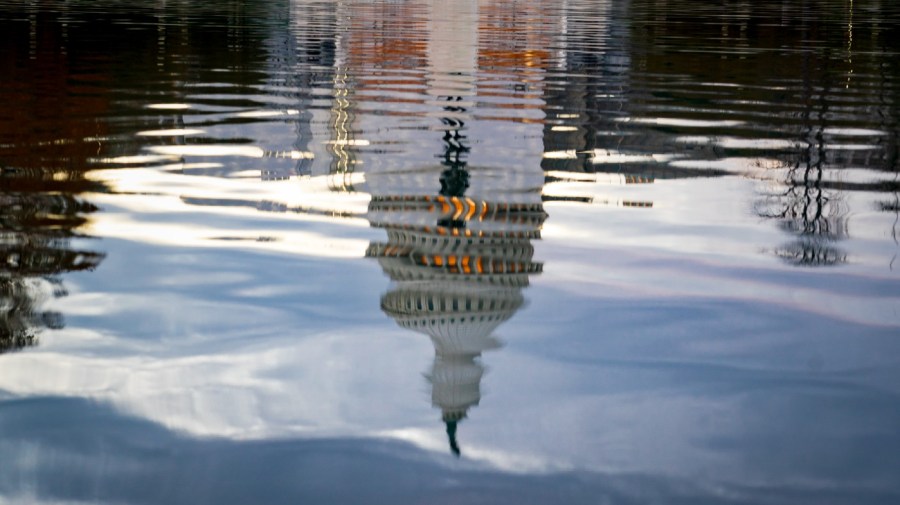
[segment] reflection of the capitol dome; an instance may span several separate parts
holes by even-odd
[[[479,179],[486,171],[467,169],[463,120],[447,118],[443,122],[448,128],[445,134],[440,176],[433,182],[440,185],[439,195],[381,196],[374,191],[368,212],[371,225],[387,230],[388,243],[371,243],[366,254],[377,259],[394,284],[381,300],[381,308],[402,327],[429,335],[435,348],[435,360],[427,378],[432,385],[432,404],[441,409],[453,454],[461,454],[456,438],[457,424],[480,399],[480,383],[485,369],[479,359],[482,352],[499,347],[500,343],[492,336],[493,331],[523,305],[522,289],[528,285],[529,275],[541,272],[542,264],[532,261],[534,251],[531,240],[539,237],[545,217],[539,190],[516,188],[519,177],[508,177],[506,188],[516,190],[517,202],[492,202],[490,193],[469,197],[465,195],[470,187],[486,187]],[[447,112],[457,113],[465,111],[448,100]],[[423,187],[419,193],[426,193],[431,188]]]
[[[449,228],[441,226],[412,226],[407,219],[414,216],[436,222],[446,218],[440,202],[459,201],[438,197],[432,205],[420,205],[425,199],[373,200],[369,207],[372,225],[388,229],[388,243],[372,243],[367,250],[367,256],[376,257],[394,283],[381,300],[382,310],[405,328],[427,334],[435,347],[435,360],[428,378],[432,386],[432,403],[441,409],[453,452],[459,454],[455,436],[457,424],[480,399],[480,382],[485,369],[479,360],[481,353],[500,346],[491,333],[502,323],[510,318],[523,304],[522,289],[528,285],[528,276],[541,271],[542,265],[532,261],[533,249],[530,240],[537,237],[545,215],[540,204],[505,206],[506,210],[494,214],[492,219],[470,212],[464,228]],[[506,222],[506,230],[496,229],[487,233],[481,227],[496,227]]]
[[[481,399],[481,380],[485,370],[479,358],[483,352],[501,346],[492,333],[524,304],[522,290],[529,285],[529,276],[541,272],[542,264],[533,261],[534,251],[531,241],[540,237],[540,231],[546,216],[541,199],[545,177],[538,158],[529,162],[498,162],[490,151],[500,145],[521,156],[514,146],[529,149],[516,138],[475,139],[477,164],[470,164],[470,135],[505,135],[503,131],[475,119],[470,109],[476,106],[476,77],[479,73],[479,2],[468,1],[452,3],[433,1],[427,3],[427,104],[441,108],[427,116],[440,118],[440,126],[432,125],[418,131],[439,131],[441,142],[436,164],[418,163],[411,166],[367,164],[365,186],[371,197],[367,216],[372,227],[386,229],[387,242],[370,244],[366,254],[376,258],[393,283],[381,300],[381,309],[402,327],[428,335],[435,348],[434,363],[426,376],[431,386],[433,405],[441,409],[452,453],[461,454],[456,438],[457,425]]]

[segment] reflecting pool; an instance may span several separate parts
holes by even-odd
[[[0,450],[0,503],[512,503],[900,504],[900,9],[889,0],[719,1],[651,0],[300,0],[234,1],[0,0]]]

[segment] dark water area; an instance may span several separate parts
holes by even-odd
[[[483,0],[130,2],[108,0],[0,2],[0,478],[0,503],[563,503],[900,504],[900,4],[888,0],[720,1]]]

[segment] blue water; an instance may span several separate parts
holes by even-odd
[[[218,2],[168,1],[139,6],[106,0],[91,2],[0,2],[0,469],[0,503],[671,503],[900,503],[900,267],[898,239],[900,131],[900,10],[888,1],[745,2],[545,1]]]

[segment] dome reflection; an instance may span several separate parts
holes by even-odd
[[[462,453],[457,438],[457,426],[481,400],[481,383],[485,370],[480,355],[501,345],[493,332],[525,304],[522,290],[529,285],[529,277],[542,271],[542,264],[533,260],[534,250],[531,241],[540,237],[540,229],[547,216],[542,205],[541,187],[533,182],[544,178],[539,162],[534,164],[533,173],[518,171],[500,172],[480,167],[470,167],[467,159],[470,148],[466,122],[470,119],[464,97],[473,85],[473,71],[454,74],[457,95],[444,95],[447,91],[436,85],[431,88],[443,106],[441,118],[442,151],[437,155],[441,167],[427,167],[396,185],[392,173],[368,173],[367,184],[372,194],[368,209],[370,225],[386,230],[387,242],[371,242],[365,255],[376,258],[393,283],[381,300],[381,309],[404,328],[427,335],[435,348],[435,359],[426,377],[431,386],[432,405],[440,409],[452,452],[458,456]]]

